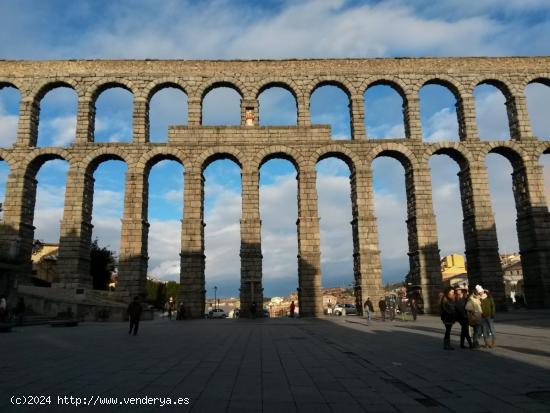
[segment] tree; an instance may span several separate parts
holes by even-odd
[[[158,282],[157,285],[156,297],[155,302],[155,307],[161,309],[163,309],[166,301],[166,287],[164,283],[162,282]]]
[[[99,247],[97,238],[91,243],[90,260],[90,274],[92,277],[94,289],[103,290],[107,290],[111,279],[111,275],[116,267],[116,260],[114,252],[104,247]]]

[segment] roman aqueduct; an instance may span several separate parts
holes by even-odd
[[[176,160],[185,166],[184,211],[181,235],[181,286],[187,313],[197,318],[205,311],[203,171],[215,159],[230,158],[241,167],[242,176],[241,263],[241,306],[245,310],[252,301],[262,302],[262,256],[259,205],[259,167],[272,158],[290,159],[298,171],[298,261],[300,309],[303,317],[322,314],[319,219],[317,210],[316,163],[329,156],[345,160],[351,171],[355,288],[359,303],[367,296],[380,296],[382,287],[376,218],[374,212],[371,164],[376,157],[395,157],[405,168],[409,256],[412,279],[422,286],[423,299],[428,311],[436,310],[441,283],[441,270],[428,161],[433,154],[448,154],[460,167],[459,179],[463,213],[463,227],[470,283],[480,283],[490,289],[501,304],[505,297],[497,239],[484,160],[488,153],[500,153],[512,163],[518,237],[523,268],[526,302],[532,307],[550,306],[550,224],[539,157],[550,152],[550,142],[537,139],[532,133],[524,93],[525,87],[534,81],[550,85],[550,58],[462,58],[248,61],[0,61],[0,87],[15,86],[21,94],[17,141],[12,147],[0,149],[0,160],[6,161],[10,169],[0,230],[3,289],[29,282],[37,170],[49,159],[65,159],[69,164],[58,261],[58,288],[90,288],[89,260],[94,169],[105,160],[122,159],[128,167],[119,259],[119,290],[129,297],[144,293],[147,270],[147,216],[148,170],[162,159]],[[72,87],[78,94],[76,142],[68,147],[36,147],[40,102],[45,93],[59,86]],[[456,98],[460,142],[422,142],[418,92],[426,83],[446,86]],[[124,87],[134,95],[132,143],[94,143],[95,100],[103,91],[113,87]],[[393,87],[403,98],[405,136],[399,139],[369,139],[365,132],[363,94],[368,87],[383,84]],[[309,98],[315,89],[326,84],[339,86],[349,97],[352,138],[348,141],[331,139],[330,126],[310,124]],[[505,95],[511,139],[506,141],[481,141],[478,136],[473,89],[483,83],[494,85]],[[167,143],[149,143],[149,102],[154,93],[166,87],[180,88],[188,98],[188,125],[171,127]],[[202,99],[211,89],[222,86],[234,88],[241,96],[241,125],[213,127],[201,125]],[[297,101],[297,126],[259,127],[258,95],[274,85],[289,90]]]

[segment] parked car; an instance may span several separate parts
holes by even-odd
[[[265,308],[264,308],[262,312],[262,317],[267,318],[271,317],[270,316],[269,309]]]
[[[227,316],[226,312],[222,309],[221,309],[217,308],[219,309],[214,309],[210,310],[208,314],[208,318],[212,319],[223,318],[227,318]]]
[[[353,304],[337,304],[334,308],[333,314],[338,316],[347,315],[357,315],[357,310],[355,305]]]

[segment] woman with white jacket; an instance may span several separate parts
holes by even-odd
[[[482,312],[480,296],[475,288],[471,293],[466,304],[465,308],[467,312],[468,320],[469,325],[473,328],[473,333],[472,337],[473,343],[473,348],[479,348],[479,337],[481,329],[481,324]]]

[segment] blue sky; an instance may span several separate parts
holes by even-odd
[[[1,1],[0,36],[11,41],[0,43],[0,59],[152,58],[193,59],[423,56],[498,55],[549,55],[550,3],[542,0],[477,1],[463,0],[405,2],[401,0],[381,1],[207,1],[199,2],[167,0],[160,3],[153,1]],[[296,183],[294,167],[288,162],[274,159],[261,169],[262,242],[264,257],[264,286],[266,295],[286,294],[297,287]],[[214,162],[205,172],[206,270],[207,289],[217,284],[221,295],[238,295],[239,269],[240,169],[229,161]],[[348,166],[331,158],[318,164],[318,189],[324,286],[346,286],[352,282],[351,210]],[[179,225],[183,215],[184,165],[164,161],[153,168],[149,178],[150,274],[163,279],[179,279]],[[404,176],[402,167],[396,160],[381,158],[372,163],[384,282],[400,281],[408,270]],[[430,159],[441,254],[464,251],[456,164],[443,155]],[[102,244],[118,250],[126,166],[121,161],[102,164],[95,173],[94,232]],[[67,165],[62,161],[51,161],[40,170],[35,219],[36,237],[54,243],[58,240]],[[71,89],[61,88],[48,93],[41,102],[39,146],[64,146],[74,141],[76,97]],[[499,155],[490,155],[487,162],[501,252],[518,250],[509,163]],[[425,141],[458,139],[454,96],[443,87],[430,85],[420,91],[421,119]],[[369,89],[365,96],[367,136],[374,138],[403,137],[402,98],[389,87],[380,86]],[[129,141],[131,136],[132,94],[118,88],[105,91],[97,100],[96,141]],[[350,139],[347,96],[339,89],[328,86],[315,91],[311,103],[312,122],[331,124],[334,139]],[[494,87],[482,86],[474,91],[481,139],[507,139],[509,135],[503,97]],[[151,141],[163,142],[169,125],[187,123],[187,99],[184,93],[172,88],[156,93],[151,102]],[[296,104],[288,91],[272,88],[260,95],[260,121],[262,125],[287,125],[296,124]],[[204,124],[239,124],[239,95],[229,88],[215,89],[205,97],[203,117]],[[534,133],[543,138],[550,138],[550,88],[531,84],[526,92]],[[0,89],[0,146],[11,146],[16,132],[19,95],[16,90]],[[4,196],[7,167],[0,161],[0,199]]]

